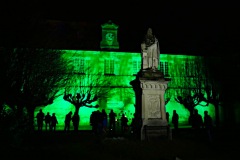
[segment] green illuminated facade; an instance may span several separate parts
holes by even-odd
[[[118,117],[118,123],[122,113],[125,113],[130,123],[134,113],[135,113],[135,95],[130,82],[136,78],[136,74],[141,70],[141,55],[140,53],[109,51],[94,51],[72,50],[63,50],[62,52],[64,57],[71,60],[73,68],[70,72],[73,73],[73,80],[64,87],[61,91],[63,95],[66,87],[78,88],[80,82],[76,79],[82,75],[101,74],[101,75],[111,77],[113,80],[110,86],[104,86],[107,87],[112,87],[111,94],[105,99],[98,100],[97,104],[101,107],[97,108],[100,110],[105,109],[108,114],[112,108],[117,113]],[[200,57],[168,54],[160,54],[160,65],[159,69],[164,73],[165,77],[171,78],[168,89],[165,95],[166,98],[170,98],[170,101],[166,105],[166,110],[170,115],[170,120],[174,108],[178,112],[180,119],[179,121],[180,125],[186,125],[188,121],[189,111],[182,105],[176,102],[174,99],[179,89],[183,89],[183,81],[186,81],[186,75],[184,75],[181,69],[185,70],[186,61],[193,66],[197,65],[193,62]],[[74,111],[75,109],[73,105],[63,99],[63,96],[55,99],[53,104],[46,106],[38,107],[35,111],[35,116],[40,108],[42,108],[44,113],[50,112],[50,114],[55,113],[57,117],[59,124],[57,125],[57,129],[62,130],[64,125],[64,119],[66,114],[70,111]],[[80,117],[80,123],[79,130],[90,129],[90,125],[89,123],[91,112],[98,109],[96,108],[80,107],[79,113]],[[207,109],[214,120],[214,106],[202,107],[200,105],[196,107],[201,115],[203,116],[203,111]],[[195,84],[193,78],[191,83]]]
[[[62,96],[58,97],[51,105],[37,107],[34,113],[35,117],[40,108],[46,114],[48,111],[50,114],[55,113],[58,120],[57,130],[63,130],[65,115],[70,111],[74,112],[76,111],[74,106],[63,98],[66,92],[71,93],[74,97],[81,90],[85,90],[87,91],[94,81],[92,77],[96,76],[104,77],[112,82],[108,83],[97,84],[92,87],[102,87],[109,91],[105,98],[100,98],[95,102],[88,105],[93,106],[99,105],[99,108],[97,108],[86,106],[81,106],[78,112],[80,116],[80,121],[79,130],[91,129],[90,122],[90,116],[93,111],[105,109],[108,115],[112,108],[116,114],[117,112],[117,125],[120,125],[120,118],[123,112],[127,116],[129,125],[135,112],[136,97],[130,82],[134,80],[137,74],[141,69],[142,60],[140,52],[123,52],[117,51],[120,47],[117,39],[118,35],[118,26],[110,21],[102,25],[102,38],[99,51],[81,50],[61,50],[64,58],[70,62],[66,76],[70,77],[69,81],[65,83],[59,92]],[[168,88],[165,94],[166,102],[166,111],[169,112],[170,126],[173,110],[176,110],[179,115],[179,125],[188,125],[188,119],[190,114],[189,110],[175,100],[176,97],[185,92],[189,95],[194,95],[194,88],[204,88],[204,70],[201,62],[201,57],[193,56],[166,54],[160,53],[160,59],[159,70],[163,73],[165,78],[170,78],[171,80],[168,84]],[[199,104],[196,108],[203,117],[203,111],[208,110],[211,117],[215,120],[215,112],[214,108],[211,104],[206,107],[200,107],[203,105]],[[204,93],[204,89],[200,92]]]

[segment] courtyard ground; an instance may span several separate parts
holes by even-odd
[[[213,139],[213,141],[209,141],[205,132],[194,133],[190,128],[180,128],[177,134],[173,129],[172,137],[172,141],[164,137],[148,141],[144,141],[136,140],[130,133],[123,135],[119,133],[117,136],[113,137],[108,136],[102,137],[94,135],[90,130],[82,130],[77,133],[72,132],[66,133],[60,130],[54,133],[45,131],[41,133],[35,133],[31,136],[26,138],[22,144],[18,146],[1,146],[1,159],[21,158],[30,159],[76,159],[89,160],[94,159],[117,160],[139,160],[143,159],[152,160],[172,160],[178,158],[182,160],[227,160],[236,159],[236,158],[240,152],[239,142],[239,129],[215,129]]]

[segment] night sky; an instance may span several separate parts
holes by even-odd
[[[22,3],[15,0],[11,1],[2,5],[1,16],[1,42],[4,42],[3,38],[14,33],[10,30],[15,30],[25,23],[29,23],[29,17],[33,17],[41,19],[53,19],[57,20],[83,22],[94,24],[98,26],[111,20],[120,27],[118,28],[120,47],[126,50],[140,51],[140,44],[146,32],[148,27],[153,28],[153,32],[157,37],[160,42],[161,53],[209,55],[220,55],[234,53],[239,53],[239,48],[240,44],[239,38],[240,34],[239,15],[240,11],[237,4],[218,2],[218,4],[212,3],[191,3],[185,4],[181,3],[155,2],[145,1],[141,2],[129,3],[117,1],[106,3],[102,2],[64,1],[65,2],[53,1],[49,2],[34,0],[28,2]]]

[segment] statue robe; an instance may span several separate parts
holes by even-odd
[[[155,37],[155,42],[151,45],[147,47],[145,42],[141,44],[142,54],[142,69],[145,70],[147,69],[158,70],[159,63],[160,59],[160,48],[158,40]]]

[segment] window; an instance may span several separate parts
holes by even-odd
[[[194,76],[195,72],[194,74],[195,71],[194,66],[194,62],[186,62],[185,65],[186,76]]]
[[[114,75],[114,60],[110,59],[111,60],[105,60],[104,63],[104,74],[107,75]]]
[[[133,60],[133,64],[132,62],[133,66],[132,72],[134,76],[135,75],[140,71],[141,67],[141,60]]]
[[[85,73],[85,60],[83,58],[75,57],[73,60],[74,68],[74,72],[81,73]]]
[[[160,70],[164,75],[165,76],[169,76],[169,69],[168,62],[160,62]]]
[[[190,67],[188,62],[186,62],[185,65],[186,76],[190,76]]]

